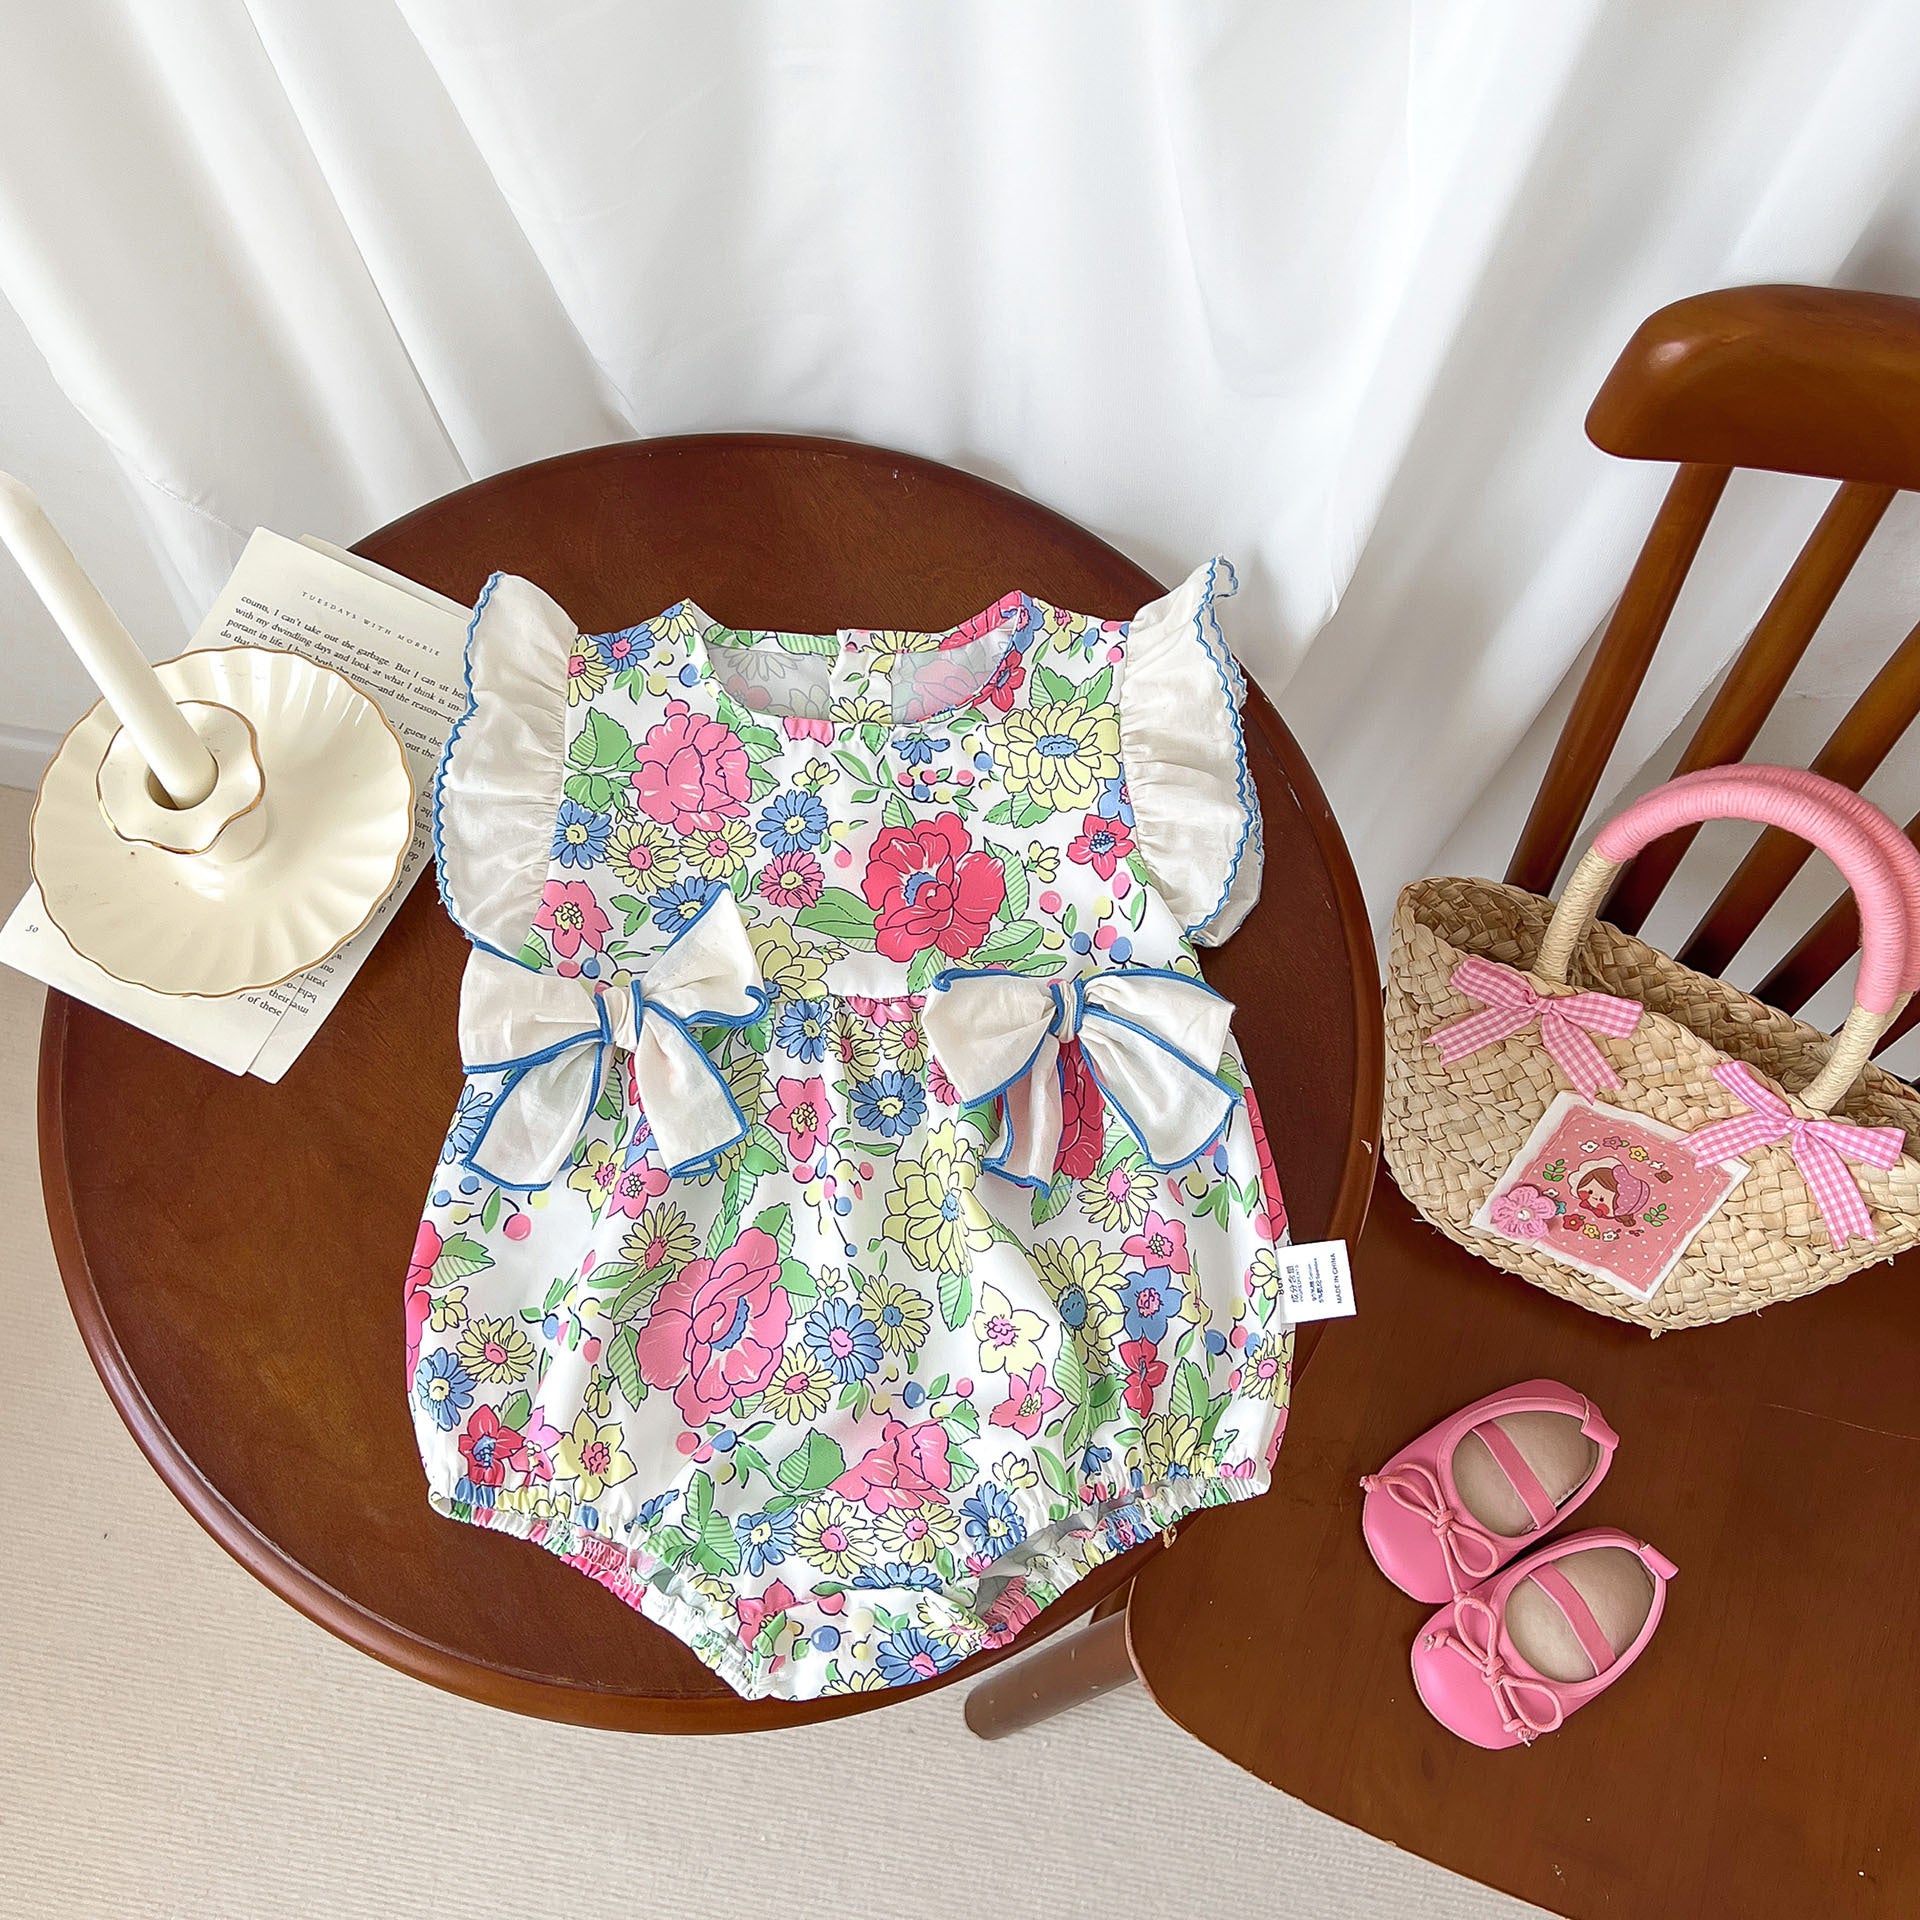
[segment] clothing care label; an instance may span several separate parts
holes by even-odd
[[[1336,1241],[1279,1246],[1273,1249],[1279,1268],[1281,1306],[1289,1323],[1295,1325],[1329,1318],[1351,1316],[1356,1311],[1346,1242]]]

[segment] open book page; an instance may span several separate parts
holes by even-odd
[[[467,608],[322,542],[296,542],[262,528],[252,536],[237,567],[194,637],[194,647],[252,645],[288,648],[343,674],[380,704],[405,746],[416,797],[415,831],[396,885],[359,934],[328,961],[275,988],[212,999],[165,995],[115,981],[74,951],[48,919],[33,888],[0,931],[0,959],[227,1069],[274,1081],[283,1075],[348,985],[430,856],[431,782],[442,744],[464,703],[462,660]]]

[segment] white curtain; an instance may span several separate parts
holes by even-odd
[[[608,439],[726,426],[828,432],[899,446],[1008,481],[1082,521],[1169,579],[1215,548],[1241,564],[1236,640],[1322,774],[1377,910],[1416,872],[1502,865],[1584,646],[1609,607],[1667,476],[1597,454],[1580,432],[1586,402],[1637,322],[1664,301],[1716,285],[1782,278],[1920,291],[1920,10],[1909,0],[1222,0],[950,0],[950,4],[404,0],[0,0],[0,462],[33,483],[156,656],[176,646],[256,523],[343,539],[496,468]],[[1810,483],[1737,483],[1607,787],[1630,785],[1726,662],[1824,498]],[[1901,503],[1770,742],[1800,756],[1916,612],[1899,605],[1914,518]],[[24,779],[88,696],[54,634],[0,568],[0,774]]]

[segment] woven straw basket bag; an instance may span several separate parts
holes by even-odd
[[[1920,855],[1886,816],[1847,789],[1800,770],[1741,766],[1688,775],[1641,798],[1599,832],[1557,905],[1517,888],[1479,879],[1433,878],[1410,885],[1399,898],[1388,951],[1385,1158],[1398,1185],[1426,1220],[1473,1252],[1566,1300],[1655,1331],[1704,1325],[1813,1292],[1920,1242],[1920,1095],[1867,1058],[1920,979]],[[1647,843],[1679,827],[1717,817],[1760,821],[1805,837],[1840,866],[1860,907],[1861,956],[1854,1008],[1836,1039],[1593,919],[1613,875]],[[1682,1194],[1727,1177],[1732,1190],[1696,1201],[1703,1223],[1681,1244],[1686,1219],[1647,1195]],[[1646,1296],[1609,1278],[1603,1263],[1660,1262]],[[1678,1141],[1714,1127],[1710,1157]]]

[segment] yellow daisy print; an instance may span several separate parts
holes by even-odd
[[[566,670],[566,685],[568,705],[575,705],[590,701],[604,691],[608,682],[609,668],[597,649],[586,637],[576,635],[570,648]]]
[[[620,1248],[621,1258],[648,1273],[659,1271],[666,1276],[674,1275],[694,1257],[700,1246],[699,1232],[683,1210],[667,1202],[649,1207],[626,1233]]]
[[[583,1502],[596,1501],[608,1486],[621,1484],[635,1473],[634,1461],[623,1451],[624,1431],[617,1422],[598,1423],[590,1411],[582,1410],[569,1433],[562,1436],[555,1450],[555,1467],[560,1478],[576,1482],[576,1497]]]
[[[646,892],[667,884],[680,869],[680,852],[675,836],[660,824],[644,817],[620,821],[607,840],[606,857],[616,876],[626,884]]]
[[[986,731],[989,743],[1008,787],[1015,795],[1055,812],[1091,807],[1102,785],[1120,773],[1118,711],[1109,703],[1094,708],[1079,700],[1016,708]]]
[[[835,1384],[832,1374],[804,1346],[794,1345],[786,1350],[762,1394],[766,1412],[781,1420],[797,1426],[814,1421],[826,1410]]]
[[[916,1352],[925,1339],[931,1321],[931,1305],[924,1297],[896,1282],[877,1277],[867,1282],[859,1291],[860,1309],[875,1326],[883,1350],[896,1355]]]
[[[849,1579],[874,1557],[875,1539],[873,1528],[863,1510],[838,1495],[824,1494],[804,1507],[796,1520],[794,1536],[798,1553],[829,1578]]]
[[[881,1555],[916,1566],[930,1564],[941,1550],[953,1551],[959,1540],[961,1522],[950,1507],[931,1502],[913,1510],[889,1510],[876,1525]]]
[[[680,850],[688,866],[706,879],[729,879],[743,869],[756,850],[756,840],[752,826],[745,819],[719,822],[711,831],[695,834],[681,841]]]
[[[524,1376],[535,1355],[530,1339],[518,1324],[509,1318],[483,1318],[472,1321],[461,1334],[457,1349],[460,1359],[474,1379],[489,1384],[508,1384]]]

